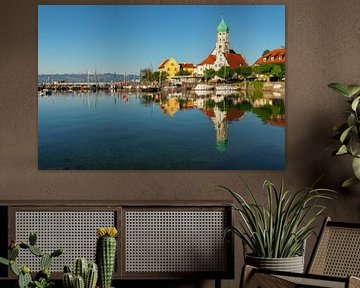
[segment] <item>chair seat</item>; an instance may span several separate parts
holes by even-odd
[[[299,277],[293,276],[280,276],[280,275],[276,277],[278,277],[285,280],[293,283],[297,285],[294,287],[304,287],[302,286],[309,287],[307,286],[316,287],[337,288],[345,288],[346,286],[346,278],[342,279],[342,281],[337,281],[329,279],[330,280],[315,278],[308,278],[306,274],[306,278]]]
[[[254,288],[252,287],[271,288],[275,287],[290,288],[318,287],[327,288],[336,288],[359,287],[360,283],[360,279],[356,277],[337,277],[320,275],[310,274],[303,274],[287,272],[277,272],[263,269],[259,269],[248,265],[244,267],[244,273],[250,276],[244,287]],[[349,286],[349,282],[353,284],[353,286]]]

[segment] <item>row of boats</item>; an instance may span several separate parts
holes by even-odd
[[[194,88],[195,91],[212,91],[214,90],[218,92],[221,91],[231,92],[235,92],[239,90],[240,89],[239,87],[226,84],[222,84],[214,86],[204,83],[198,83]]]
[[[235,93],[241,88],[227,84],[212,85],[205,83],[199,83],[195,86],[191,87],[184,87],[188,90],[193,90],[196,92],[210,92],[214,91],[219,92],[231,92]],[[173,86],[169,87],[165,86],[166,87],[160,87],[156,85],[152,85],[134,86],[129,85],[127,86],[117,87],[118,89],[115,89],[115,87],[110,86],[110,91],[117,91],[120,87],[121,90],[132,90],[151,93],[154,92],[158,92],[161,90],[170,90],[182,88],[182,87]],[[41,87],[39,90],[39,96],[51,95],[53,89],[49,88]],[[96,86],[94,87],[90,87],[91,89],[86,89],[86,91],[90,90],[94,91],[98,90]],[[66,91],[72,92],[74,90],[70,87],[66,87]],[[62,91],[65,89],[59,89]],[[104,89],[99,89],[102,90]]]

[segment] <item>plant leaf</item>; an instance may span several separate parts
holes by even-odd
[[[347,149],[346,145],[342,145],[338,150],[336,153],[336,155],[343,155],[348,153],[348,149]]]
[[[352,177],[343,182],[342,187],[347,188],[355,184],[359,184],[360,182],[360,180],[355,177]]]
[[[347,119],[347,123],[349,127],[351,126],[355,126],[356,116],[352,113],[350,113]]]
[[[332,89],[343,96],[350,98],[351,96],[350,92],[349,91],[347,86],[343,84],[339,83],[330,83],[332,84],[328,84],[328,87]]]
[[[356,178],[360,180],[360,158],[355,157],[353,160],[352,165],[353,170],[356,177]]]
[[[356,111],[357,108],[359,104],[360,98],[360,96],[359,96],[357,97],[353,100],[353,101],[351,105],[352,110],[355,111]]]
[[[340,137],[340,139],[341,143],[345,143],[343,142],[345,141],[347,136],[353,127],[351,127],[353,126],[349,127],[345,130],[343,132]]]
[[[360,92],[360,85],[348,85],[347,88],[348,91],[351,96],[354,96]]]

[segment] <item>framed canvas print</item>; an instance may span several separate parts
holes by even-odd
[[[38,169],[43,170],[281,170],[285,168],[285,63],[286,59],[285,36],[285,5],[38,5]]]

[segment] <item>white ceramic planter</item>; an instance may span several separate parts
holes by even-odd
[[[304,272],[304,256],[298,256],[286,258],[269,258],[255,257],[250,255],[246,255],[245,259],[245,263],[252,266],[264,269],[267,269],[277,271],[282,271],[302,273]]]

